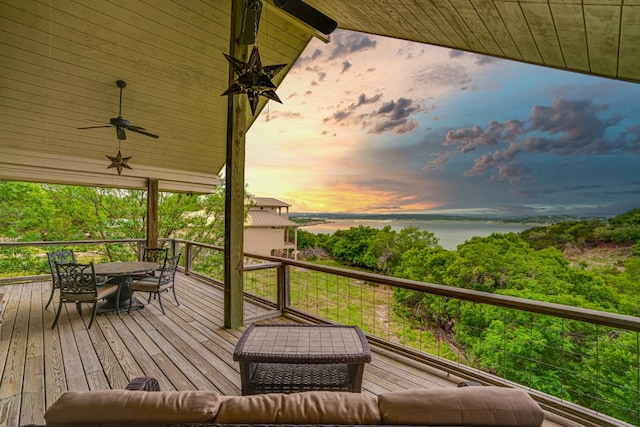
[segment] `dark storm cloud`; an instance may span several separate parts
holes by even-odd
[[[339,30],[333,33],[330,47],[332,48],[329,53],[329,58],[330,60],[339,58],[353,53],[371,49],[376,47],[376,41],[367,35],[359,33],[347,31],[341,31]]]
[[[379,101],[383,97],[379,93],[370,97],[369,97],[363,93],[358,96],[357,102],[351,104],[347,107],[341,110],[334,112],[331,117],[325,118],[323,121],[326,123],[337,123],[342,122],[353,115],[354,111],[363,105],[374,104]]]
[[[551,106],[535,105],[527,122],[512,120],[502,122],[492,121],[486,129],[480,126],[452,130],[447,133],[443,146],[452,147],[463,154],[475,151],[481,147],[506,146],[506,148],[482,155],[475,159],[473,167],[465,172],[466,176],[478,175],[493,170],[498,172],[490,176],[490,180],[506,180],[510,182],[520,182],[524,177],[532,172],[531,168],[523,165],[518,159],[527,160],[522,156],[533,154],[549,154],[560,156],[601,155],[628,152],[638,154],[640,139],[640,130],[637,125],[624,131],[621,136],[614,140],[606,138],[606,131],[619,124],[623,118],[619,115],[601,116],[608,106],[595,104],[588,100],[556,99]],[[430,170],[430,163],[424,169]]]
[[[372,104],[377,102],[382,98],[382,94],[377,94],[369,98],[363,93],[358,97],[358,101],[356,105],[357,106]]]
[[[377,109],[372,112],[355,115],[355,111],[364,105],[375,104],[382,98],[382,94],[377,94],[371,97],[361,94],[356,101],[343,109],[334,112],[331,116],[324,119],[324,123],[332,123],[336,124],[345,123],[349,119],[349,124],[360,124],[371,134],[380,134],[388,132],[392,132],[396,134],[404,134],[409,132],[418,127],[417,122],[409,117],[422,110],[419,105],[414,105],[412,100],[405,98],[400,98],[396,101],[390,101],[383,104]]]
[[[301,68],[307,67],[307,64],[314,62],[324,54],[321,49],[315,49],[310,55],[304,56],[299,57],[297,61],[292,65],[292,71]]]
[[[387,132],[392,132],[396,134],[402,134],[407,133],[419,126],[416,121],[409,118],[412,114],[420,111],[420,107],[412,105],[413,101],[406,98],[400,98],[396,101],[391,101],[384,104],[376,111],[369,116],[376,121],[375,125],[369,129],[368,133],[379,134]]]
[[[317,80],[319,81],[323,81],[326,77],[326,72],[318,66],[317,65],[312,67],[308,65],[305,69],[306,72],[313,73],[317,75]]]
[[[448,132],[443,146],[457,146],[458,151],[464,153],[476,150],[477,146],[493,146],[504,141],[513,141],[525,132],[525,123],[519,120],[510,120],[503,123],[495,121],[490,122],[489,127],[486,131],[478,125],[471,128],[454,130]]]

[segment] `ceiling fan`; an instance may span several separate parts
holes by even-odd
[[[122,80],[117,80],[116,84],[120,89],[119,111],[118,116],[109,120],[109,124],[107,125],[84,127],[76,128],[79,129],[88,129],[101,128],[116,127],[117,140],[126,140],[126,135],[125,130],[127,130],[154,138],[159,138],[159,136],[148,132],[142,127],[131,125],[130,122],[122,117],[122,91],[126,86],[126,82]]]

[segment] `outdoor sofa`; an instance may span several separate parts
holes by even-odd
[[[529,427],[540,426],[544,420],[544,413],[536,402],[523,390],[489,386],[406,390],[375,395],[345,392],[315,391],[287,394],[273,393],[245,396],[224,396],[212,391],[160,391],[157,381],[151,377],[135,378],[124,390],[99,390],[64,393],[45,413],[46,426],[131,426],[135,425],[158,426],[245,426],[281,426],[301,425],[319,427],[342,425],[360,426],[401,425],[424,426],[444,425],[465,426],[516,426]]]

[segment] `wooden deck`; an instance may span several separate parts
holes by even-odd
[[[231,359],[234,348],[245,327],[231,330],[223,328],[223,299],[222,290],[178,273],[177,289],[180,306],[176,306],[172,296],[166,294],[163,299],[166,315],[161,314],[156,300],[143,309],[119,317],[115,314],[98,316],[91,330],[85,329],[90,317],[89,306],[84,307],[82,319],[72,304],[65,304],[57,329],[51,329],[57,307],[57,292],[51,305],[44,310],[50,291],[50,281],[0,286],[0,293],[4,292],[7,303],[1,330],[0,349],[0,426],[10,427],[33,423],[44,424],[43,412],[66,390],[123,389],[131,378],[139,376],[152,376],[158,379],[163,390],[216,390],[224,394],[240,395],[239,365]],[[363,384],[364,392],[377,394],[394,390],[451,386],[459,379],[449,377],[444,373],[402,362],[401,356],[387,357],[372,347],[372,362],[366,366]],[[255,316],[265,309],[248,302],[245,306],[245,317]],[[280,317],[269,321],[276,323],[293,322],[289,318]]]

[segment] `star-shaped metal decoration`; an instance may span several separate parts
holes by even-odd
[[[278,102],[282,103],[274,90],[277,87],[270,81],[277,73],[287,66],[287,64],[272,65],[263,67],[257,45],[254,46],[250,55],[249,61],[246,63],[222,53],[232,66],[238,77],[234,82],[221,96],[245,93],[250,103],[252,114],[256,114],[255,113],[260,95]]]
[[[126,163],[133,157],[123,157],[120,150],[119,150],[116,156],[114,157],[106,155],[106,156],[112,163],[106,169],[112,168],[116,168],[119,175],[120,175],[123,168],[133,169]]]

